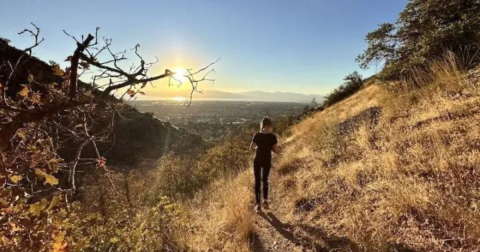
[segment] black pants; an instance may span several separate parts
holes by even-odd
[[[255,184],[254,189],[255,187],[255,196],[256,204],[260,204],[261,202],[261,183],[263,183],[263,195],[265,200],[269,199],[268,198],[268,178],[271,166],[271,161],[269,160],[268,161],[256,160],[254,162],[254,168]]]

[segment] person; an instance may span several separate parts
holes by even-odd
[[[254,165],[253,164],[255,183],[254,187],[255,197],[255,210],[257,213],[261,211],[261,185],[263,182],[263,195],[264,199],[263,203],[263,207],[268,210],[269,209],[268,196],[268,178],[271,166],[272,152],[279,154],[281,149],[279,148],[276,135],[272,133],[273,125],[272,120],[265,116],[260,123],[260,132],[255,134],[250,145],[250,151],[255,152]]]

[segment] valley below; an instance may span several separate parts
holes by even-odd
[[[213,101],[193,100],[190,106],[185,105],[183,101],[165,100],[158,100],[156,101],[136,101],[131,104],[141,112],[148,113],[153,113],[153,115],[163,121],[168,121],[173,125],[185,129],[194,134],[198,134],[208,141],[213,143],[217,143],[233,133],[246,128],[257,127],[259,122],[263,117],[267,116],[275,120],[286,120],[296,117],[303,112],[306,107],[316,107],[315,103],[277,102],[241,101]]]

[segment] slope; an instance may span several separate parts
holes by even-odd
[[[294,175],[298,173],[309,173],[318,160],[311,156],[311,151],[299,146],[304,146],[300,139],[311,137],[310,132],[315,125],[321,120],[336,118],[340,121],[345,118],[350,118],[338,126],[344,129],[349,122],[357,121],[364,116],[368,117],[378,112],[378,100],[374,98],[382,89],[376,85],[371,85],[354,96],[302,122],[294,128],[294,134],[284,140],[284,153],[277,160],[276,168],[271,177],[272,185],[272,202],[271,211],[265,211],[257,215],[254,219],[256,227],[257,236],[253,243],[252,251],[344,251],[359,250],[358,246],[351,240],[328,233],[320,227],[308,224],[303,213],[313,211],[314,205],[302,197],[303,192],[298,186],[298,182]],[[305,181],[301,185],[305,188],[311,181]],[[327,123],[336,124],[335,120]],[[344,110],[344,108],[353,108],[350,110]]]
[[[446,60],[433,64],[416,83],[370,83],[357,94],[302,121],[291,129],[291,135],[282,137],[284,152],[275,158],[271,180],[272,210],[256,215],[252,213],[252,170],[248,169],[235,178],[227,178],[216,182],[215,185],[197,196],[208,200],[199,200],[185,207],[195,231],[184,238],[189,247],[201,251],[476,251],[480,245],[480,155],[480,115],[479,70],[466,74],[458,69],[454,61]]]
[[[432,67],[429,80],[418,87],[407,86],[403,84],[371,85],[352,97],[304,121],[293,128],[293,134],[287,141],[286,149],[277,162],[274,193],[276,200],[275,208],[276,219],[282,220],[282,226],[289,227],[292,240],[310,250],[383,251],[473,251],[479,247],[480,227],[479,199],[480,139],[478,128],[480,121],[480,97],[478,91],[478,70],[467,76],[463,74],[450,62],[442,62]],[[265,225],[259,223],[258,228],[264,233]]]
[[[139,112],[134,108],[126,104],[120,114],[123,115],[116,118],[117,123],[115,128],[116,142],[112,147],[110,143],[100,146],[104,151],[110,150],[105,154],[109,162],[117,165],[121,164],[134,165],[143,159],[156,160],[171,150],[188,154],[203,151],[211,145],[200,137],[156,118],[151,114]],[[36,82],[43,83],[61,85],[62,79],[53,73],[53,66],[46,63],[38,58],[32,56],[23,58],[22,64],[19,64],[15,73],[11,78],[10,82],[10,86],[7,92],[13,98],[25,83],[29,83],[28,78],[30,74],[35,77]],[[23,53],[23,51],[9,45],[6,40],[0,40],[0,62],[4,63],[9,62],[16,62]],[[0,83],[5,83],[9,76],[9,68],[0,68]],[[0,126],[0,147],[9,143],[10,139],[2,137],[4,126],[3,122]],[[32,85],[33,90],[41,92],[45,91],[42,85]],[[117,100],[114,96],[102,97],[102,99],[110,99]],[[80,81],[80,85],[88,87],[91,85]],[[73,155],[66,150],[63,154],[67,155]]]

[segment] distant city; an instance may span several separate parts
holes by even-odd
[[[324,99],[324,96],[316,94],[306,94],[290,92],[273,92],[257,91],[235,92],[230,92],[215,90],[203,90],[201,94],[195,93],[194,98],[195,100],[236,101],[248,101],[271,102],[289,102],[308,103],[314,100],[321,103]],[[153,92],[148,92],[146,96],[139,96],[138,99],[145,100],[155,100],[160,99],[167,100],[172,99],[183,100],[190,95],[190,90],[182,90],[173,88],[162,91],[160,94]]]
[[[167,121],[178,127],[183,128],[200,135],[205,139],[211,142],[219,142],[233,130],[241,126],[248,126],[259,122],[264,116],[268,116],[275,120],[282,117],[295,116],[301,113],[305,107],[315,105],[311,103],[279,102],[260,102],[238,101],[202,101],[194,100],[190,106],[186,106],[183,101],[166,100],[162,101],[136,101],[131,104],[140,111],[152,113],[158,118],[162,120]]]

